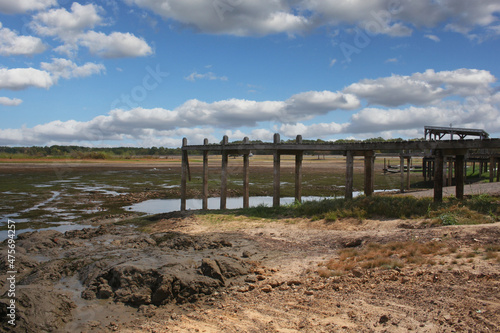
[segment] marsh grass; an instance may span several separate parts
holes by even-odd
[[[477,254],[482,254],[482,260],[495,260],[500,263],[500,245],[487,245],[482,249],[478,247],[472,251],[466,252],[457,252],[457,248],[440,241],[432,241],[423,243],[412,241],[404,242],[392,242],[384,244],[374,243],[369,243],[359,248],[347,248],[339,250],[337,258],[333,258],[321,264],[317,271],[320,276],[326,277],[345,274],[355,269],[373,269],[377,268],[384,269],[398,269],[406,266],[443,265],[447,263],[445,256],[452,255],[449,265],[465,264],[460,259],[469,259],[465,261],[471,263]]]
[[[291,204],[278,207],[270,207],[263,205],[246,209],[229,210],[227,214],[242,215],[253,217],[279,219],[294,217],[310,218],[312,220],[324,220],[329,223],[345,218],[354,218],[360,221],[370,218],[393,218],[397,219],[420,218],[430,219],[430,225],[454,225],[491,223],[500,220],[500,198],[487,195],[471,196],[462,201],[452,198],[447,198],[441,203],[434,203],[432,198],[418,198],[407,196],[374,195],[369,197],[361,196],[350,200],[342,199],[327,199],[300,203],[296,202]]]

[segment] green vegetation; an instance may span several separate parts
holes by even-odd
[[[27,147],[0,147],[0,158],[8,159],[19,158],[61,158],[84,159],[94,159],[99,160],[115,158],[121,158],[128,159],[136,157],[155,157],[171,155],[181,155],[181,148],[175,148],[154,147],[148,148],[126,147],[105,148],[72,146],[66,146],[52,145],[54,146],[37,147],[39,146]]]
[[[342,199],[329,199],[286,205],[278,207],[257,206],[246,209],[230,210],[230,214],[241,215],[273,219],[278,219],[298,217],[309,218],[316,220],[323,219],[327,222],[333,222],[341,218],[352,218],[360,220],[371,218],[430,218],[433,225],[470,224],[490,223],[500,220],[500,199],[489,195],[471,196],[462,201],[452,198],[447,198],[441,203],[434,203],[432,198],[417,198],[409,196],[395,196],[376,195],[368,197],[362,196],[350,200]]]

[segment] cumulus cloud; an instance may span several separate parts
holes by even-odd
[[[10,0],[0,0],[0,12],[8,14],[17,14],[26,12],[30,11],[34,11],[41,10],[57,5],[57,0],[14,0],[16,1]]]
[[[79,36],[80,44],[89,48],[90,52],[104,58],[112,58],[135,57],[146,56],[153,53],[152,48],[141,38],[139,38],[130,33],[126,33],[114,32],[109,35],[100,32],[90,31]]]
[[[0,97],[0,105],[9,106],[17,106],[21,104],[22,102],[22,100],[17,98],[13,98],[13,99],[6,97]]]
[[[241,36],[254,35],[264,35],[278,33],[293,33],[306,30],[310,25],[309,20],[295,11],[287,1],[279,0],[232,1],[222,0],[207,1],[191,0],[125,0],[128,4],[151,10],[166,19],[171,19],[203,32],[219,34],[228,34]]]
[[[46,12],[42,12],[34,15],[32,25],[34,29],[38,34],[46,36],[57,36],[64,40],[65,39],[72,39],[78,34],[87,29],[91,29],[102,23],[103,19],[99,14],[100,10],[102,13],[102,8],[93,4],[84,5],[74,2],[71,6],[71,11],[69,12],[64,8],[52,9]]]
[[[0,69],[0,89],[21,90],[31,87],[43,88],[47,89],[51,87],[55,82],[51,76],[48,72],[36,69],[29,67],[31,68],[22,68],[4,69]]]
[[[61,77],[65,79],[86,77],[92,75],[101,73],[105,71],[105,65],[88,62],[81,66],[79,66],[70,60],[66,59],[58,58],[54,58],[51,63],[41,62],[41,68],[50,73],[51,73],[55,80],[57,80]]]
[[[500,6],[497,0],[445,0],[441,1],[427,0],[418,1],[406,0],[374,0],[370,1],[356,0],[323,1],[315,0],[303,0],[299,1],[283,0],[257,0],[253,1],[229,0],[202,1],[198,0],[126,0],[127,4],[150,10],[167,20],[171,20],[205,33],[226,34],[242,36],[281,33],[295,34],[322,26],[347,26],[361,28],[372,36],[381,34],[397,37],[410,36],[415,28],[425,27],[430,28],[445,26],[447,30],[455,31],[466,35],[478,27],[490,27],[497,23]]]
[[[19,90],[23,90],[31,87],[48,89],[53,85],[57,83],[60,78],[68,79],[73,78],[79,78],[101,73],[105,71],[104,65],[89,62],[81,66],[77,65],[70,60],[58,58],[54,58],[51,63],[42,62],[41,65],[42,70],[31,68],[11,68],[13,69],[0,68],[0,89]]]
[[[91,30],[98,26],[104,25],[104,20],[101,15],[104,11],[101,7],[93,4],[84,5],[74,2],[69,12],[64,8],[54,9],[36,14],[33,18],[32,27],[38,34],[45,36],[51,36],[65,43],[55,48],[56,51],[68,55],[73,55],[78,50],[79,46],[87,47],[91,53],[104,58],[115,58],[147,56],[153,53],[152,49],[145,40],[130,33],[114,32],[107,34]]]
[[[180,146],[180,137],[188,137],[191,142],[201,143],[205,136],[218,142],[221,138],[215,138],[214,133],[224,133],[236,139],[246,136],[256,140],[272,141],[273,132],[280,132],[283,137],[293,138],[299,133],[305,138],[317,138],[330,139],[336,135],[363,137],[402,135],[422,136],[425,124],[448,126],[450,122],[459,127],[483,128],[492,133],[500,133],[500,93],[491,88],[496,79],[490,72],[473,69],[459,69],[454,71],[427,71],[406,76],[393,76],[370,80],[362,80],[347,87],[342,91],[309,91],[296,94],[282,101],[258,101],[239,99],[228,99],[209,103],[195,99],[189,100],[171,110],[160,108],[134,108],[129,110],[115,109],[87,121],[55,121],[29,128],[0,130],[0,144],[45,144],[49,142],[60,142],[71,143],[88,141],[99,142],[122,140],[145,146],[152,145]],[[43,65],[49,78],[79,76],[77,68],[87,68],[62,59],[53,59],[52,63]],[[348,120],[337,122],[306,123],[315,117],[325,115],[332,112],[353,112]],[[0,87],[4,87],[8,81],[11,88],[23,86],[21,81],[16,85],[5,79],[0,70]],[[361,103],[365,100],[372,105],[366,107]],[[84,73],[93,72],[90,66]]]
[[[489,71],[473,69],[459,69],[454,71],[446,71],[436,72],[433,70],[428,70],[423,73],[415,73],[410,76],[393,75],[389,77],[385,77],[376,79],[365,79],[351,85],[344,89],[344,92],[352,94],[367,100],[369,104],[374,104],[391,107],[409,104],[422,105],[431,104],[440,101],[442,98],[453,95],[467,96],[487,93],[491,89],[489,85],[497,80]]]
[[[46,47],[40,38],[29,36],[20,36],[15,32],[7,28],[3,28],[0,21],[0,55],[4,56],[19,55],[31,56],[32,55],[41,53],[45,51]]]

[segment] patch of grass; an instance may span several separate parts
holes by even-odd
[[[368,269],[380,268],[385,269],[392,269],[401,268],[408,264],[421,265],[429,264],[434,265],[435,261],[430,257],[440,252],[446,246],[441,243],[433,241],[424,243],[410,241],[408,242],[393,242],[385,244],[369,243],[362,248],[358,249],[347,248],[339,251],[339,257],[328,261],[323,265],[328,269],[334,271],[349,271],[357,267]]]
[[[338,252],[338,257],[329,260],[321,264],[317,272],[321,277],[328,277],[334,275],[344,274],[355,269],[398,269],[409,265],[413,266],[434,265],[438,264],[442,266],[447,265],[447,260],[441,256],[444,256],[453,254],[448,263],[448,270],[453,265],[463,265],[466,263],[473,263],[476,255],[481,253],[481,249],[477,245],[472,251],[464,253],[457,252],[457,248],[442,241],[431,241],[422,243],[414,241],[392,242],[384,244],[374,243],[369,243],[360,248],[347,248],[343,249]],[[500,245],[486,245],[483,249],[482,260],[495,260],[500,263]],[[459,259],[468,259],[466,261]]]
[[[490,223],[500,220],[500,203],[499,198],[487,195],[475,196],[470,197],[463,201],[452,198],[445,199],[442,203],[434,203],[432,198],[416,198],[409,196],[394,196],[377,195],[368,197],[362,196],[350,200],[342,199],[328,199],[298,203],[298,202],[278,207],[270,207],[262,205],[245,209],[238,209],[221,212],[219,214],[229,214],[268,219],[308,218],[312,220],[318,220],[323,219],[329,223],[344,218],[354,218],[360,221],[369,218],[431,218],[434,225],[453,225]]]

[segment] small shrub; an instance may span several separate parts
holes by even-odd
[[[444,225],[455,225],[457,224],[457,220],[455,216],[451,213],[444,213],[437,217],[441,220],[441,224]]]

